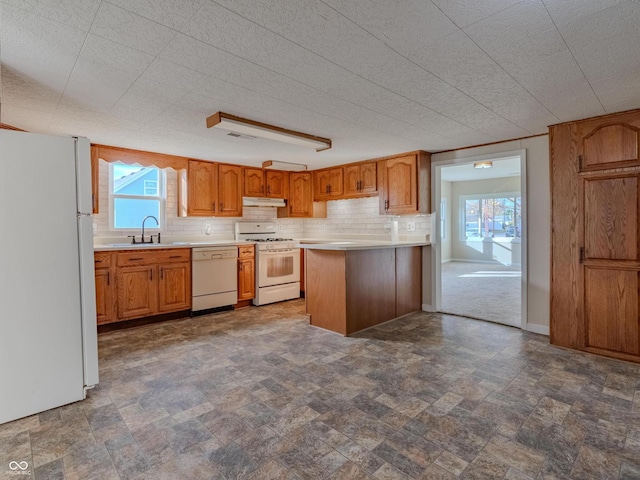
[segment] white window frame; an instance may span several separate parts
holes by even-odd
[[[460,241],[466,242],[473,241],[483,241],[485,237],[480,235],[476,237],[466,237],[466,201],[469,200],[493,198],[502,198],[517,197],[521,198],[521,210],[522,208],[522,196],[520,192],[515,192],[495,192],[480,194],[475,194],[459,195],[459,223]]]
[[[114,176],[113,171],[114,163],[109,163],[109,181],[108,185],[109,201],[109,224],[112,231],[124,232],[131,231],[136,232],[140,229],[131,227],[121,228],[115,226],[115,199],[120,198],[150,200],[159,200],[160,204],[159,208],[160,212],[158,220],[159,225],[152,224],[152,222],[148,222],[145,226],[145,231],[152,231],[161,232],[165,229],[166,221],[166,170],[158,167],[153,167],[158,169],[158,184],[157,188],[158,192],[158,196],[131,195],[113,194],[114,180]]]

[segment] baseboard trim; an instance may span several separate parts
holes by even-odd
[[[434,312],[437,310],[432,305],[422,304],[422,311],[429,312]]]
[[[549,336],[550,332],[549,326],[528,323],[525,330],[535,333],[547,336]]]

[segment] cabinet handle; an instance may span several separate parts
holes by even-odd
[[[212,204],[212,210],[215,214],[216,209],[216,205],[214,201]]]
[[[110,286],[110,272],[107,272],[107,286]]]
[[[160,271],[160,279],[161,279],[165,278],[163,276],[163,269],[161,266]]]
[[[130,260],[128,261],[134,261],[143,260],[143,258],[141,257],[132,257],[128,259]]]
[[[95,260],[95,263],[102,263],[102,260]]]
[[[389,207],[389,200],[385,200],[385,211],[388,211]]]
[[[173,256],[168,257],[171,259],[177,258],[181,258],[181,256],[179,255],[175,255]]]
[[[154,269],[150,268],[150,281],[153,281],[153,270]]]

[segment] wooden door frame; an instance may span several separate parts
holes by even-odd
[[[521,324],[519,328],[526,330],[538,331],[535,325],[529,326],[527,320],[528,257],[528,205],[527,188],[526,149],[521,149],[489,154],[445,160],[434,161],[432,156],[431,169],[431,185],[433,212],[431,243],[431,303],[425,310],[437,312],[441,310],[442,304],[441,277],[442,279],[441,264],[442,256],[440,240],[441,236],[440,208],[441,198],[441,169],[448,166],[470,164],[481,161],[498,160],[513,157],[520,157],[520,183],[522,207],[521,258]],[[448,213],[451,221],[453,213],[449,207]]]

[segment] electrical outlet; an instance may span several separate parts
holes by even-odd
[[[412,231],[410,232],[416,231],[416,226],[415,222],[408,222],[407,225],[407,231]]]
[[[211,225],[209,224],[205,224],[205,233],[206,235],[210,235],[211,233]]]
[[[278,231],[284,231],[284,225],[278,225]]]

